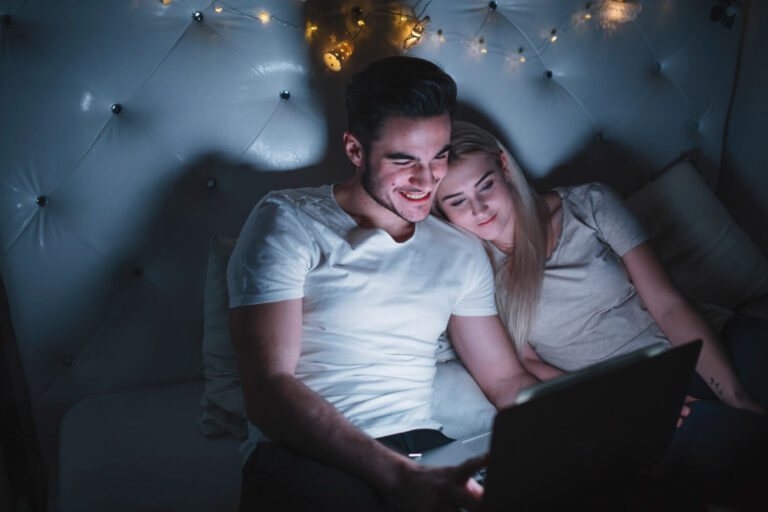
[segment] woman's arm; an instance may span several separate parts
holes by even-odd
[[[527,370],[542,381],[554,378],[564,374],[565,372],[542,361],[530,344],[526,343],[524,346],[522,354],[522,364]]]
[[[754,401],[742,384],[736,374],[727,352],[715,333],[701,316],[695,311],[674,285],[648,242],[644,242],[627,252],[621,259],[639,295],[658,325],[673,345],[677,345],[701,338],[703,344],[696,370],[714,392],[724,403],[736,407],[765,412],[761,406]]]

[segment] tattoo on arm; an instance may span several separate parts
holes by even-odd
[[[713,379],[715,378],[710,377],[710,385],[715,391],[719,397],[722,401],[725,401],[724,392],[720,385],[721,384]]]

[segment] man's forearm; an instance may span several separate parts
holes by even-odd
[[[261,381],[256,392],[246,399],[249,420],[261,429],[269,438],[325,463],[356,475],[382,491],[391,493],[404,473],[416,466],[412,461],[379,443],[358,429],[333,406],[292,375],[280,374]]]

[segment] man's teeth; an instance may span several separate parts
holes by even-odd
[[[418,195],[403,193],[408,199],[415,200],[419,200],[425,198],[429,193],[430,192],[425,192],[424,194]]]

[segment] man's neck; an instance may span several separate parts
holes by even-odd
[[[366,229],[381,229],[388,233],[396,242],[403,242],[407,240],[413,235],[415,228],[415,223],[406,221],[374,200],[363,187],[358,172],[352,178],[334,187],[334,197],[339,207],[352,217],[359,226]]]

